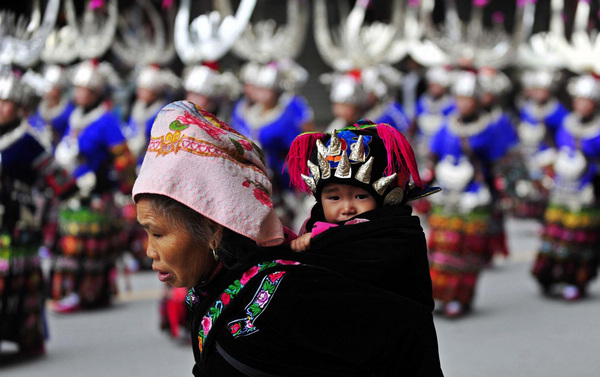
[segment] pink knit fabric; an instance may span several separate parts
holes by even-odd
[[[261,150],[251,141],[238,133],[213,115],[187,101],[177,101],[166,106],[158,113],[152,128],[150,142],[138,177],[133,188],[132,197],[142,193],[161,194],[174,199],[216,222],[240,234],[255,240],[258,245],[265,246],[277,245],[284,241],[283,226],[272,208],[272,186],[266,175],[266,164]]]

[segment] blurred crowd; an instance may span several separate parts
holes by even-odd
[[[127,255],[127,270],[149,269],[151,262],[145,255],[145,233],[136,223],[136,208],[129,195],[148,144],[154,141],[151,130],[155,116],[167,103],[184,98],[218,117],[262,147],[274,187],[274,204],[283,223],[296,232],[307,215],[314,199],[291,188],[285,160],[291,143],[300,133],[340,129],[364,119],[393,126],[407,137],[415,152],[421,176],[428,185],[442,187],[441,193],[414,202],[412,210],[428,223],[428,248],[434,297],[442,314],[456,318],[472,310],[479,273],[492,264],[495,255],[509,255],[504,228],[504,216],[531,218],[543,223],[541,247],[530,270],[544,294],[572,301],[584,297],[589,284],[597,275],[600,220],[598,166],[600,155],[600,57],[597,40],[599,6],[596,2],[567,0],[501,2],[482,0],[468,1],[400,0],[378,1],[221,1],[93,0],[76,4],[71,0],[49,0],[0,11],[0,346],[11,341],[22,356],[44,353],[46,300],[54,312],[65,313],[109,305],[117,293],[117,262]],[[186,320],[185,290],[165,287],[161,308],[162,327],[178,338]],[[319,60],[318,73],[298,63]],[[49,274],[41,270],[40,258],[51,260]],[[318,90],[327,96],[311,97]]]

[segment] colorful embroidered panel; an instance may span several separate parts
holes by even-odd
[[[245,272],[240,279],[234,281],[208,309],[204,316],[200,325],[198,336],[199,352],[203,353],[203,346],[215,322],[219,317],[227,306],[237,297],[247,283],[255,276],[266,269],[282,265],[299,265],[300,263],[295,261],[279,260],[260,263],[254,266]],[[254,326],[254,321],[266,308],[282,279],[286,271],[277,271],[265,276],[251,303],[246,308],[247,318],[234,321],[229,324],[231,330],[234,336],[247,335],[257,330]],[[191,290],[187,298],[188,304],[194,303],[197,299]],[[239,324],[239,329],[234,325]],[[235,333],[233,329],[238,329]]]
[[[246,307],[246,318],[239,319],[231,322],[228,325],[229,328],[233,337],[246,336],[258,331],[258,329],[254,324],[255,321],[266,309],[282,279],[286,272],[284,271],[277,271],[264,277],[260,286],[251,302]]]

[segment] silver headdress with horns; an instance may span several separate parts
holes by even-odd
[[[564,0],[551,0],[551,10],[548,31],[540,31],[532,35],[536,12],[535,12],[537,4],[533,1],[527,1],[524,6],[523,15],[523,22],[520,42],[518,46],[517,57],[517,62],[519,66],[529,67],[534,70],[540,69],[549,70],[555,70],[563,68],[567,62],[556,47],[565,40],[564,22],[563,17]]]
[[[308,81],[308,72],[293,60],[300,54],[303,47],[309,18],[309,3],[304,0],[287,0],[286,6],[287,22],[278,26],[274,19],[257,20],[253,23],[249,23],[245,30],[233,46],[232,52],[239,57],[247,61],[240,73],[240,78],[243,82],[265,88],[287,91],[295,91]],[[230,14],[231,10],[228,1],[217,0],[217,8],[226,14]]]
[[[422,7],[423,19],[427,38],[434,42],[441,51],[446,55],[445,64],[460,65],[468,65],[475,68],[479,68],[488,66],[498,69],[504,68],[514,60],[516,48],[521,38],[521,27],[523,19],[523,6],[517,6],[514,19],[514,31],[512,35],[505,30],[502,23],[493,28],[485,28],[483,24],[483,10],[488,0],[476,0],[473,5],[469,22],[463,22],[459,17],[454,0],[445,1],[446,11],[445,23],[438,28],[434,23],[432,17],[435,0],[423,0]]]
[[[350,12],[339,2],[340,24],[330,28],[328,20],[327,3],[323,0],[316,0],[314,7],[314,21],[315,25],[314,34],[315,40],[319,53],[327,64],[338,71],[345,71],[353,69],[361,69],[365,67],[382,63],[392,64],[401,60],[407,53],[409,49],[409,42],[418,40],[419,26],[415,19],[416,13],[408,11],[405,0],[394,0],[389,24],[377,21],[364,26],[364,19],[369,0],[358,0]]]
[[[182,0],[175,21],[175,49],[181,60],[187,65],[199,64],[204,61],[217,61],[226,54],[247,26],[257,0],[241,0],[234,17],[230,14],[223,17],[218,11],[214,11],[207,15],[203,14],[195,18],[190,25],[189,23],[190,13],[190,0]]]
[[[65,7],[67,24],[59,29],[53,31],[47,40],[46,45],[42,54],[42,59],[48,63],[69,64],[78,58],[85,59],[99,58],[111,47],[116,32],[118,12],[117,0],[109,0],[105,8],[103,6],[96,8],[98,4],[92,1],[88,3],[82,16],[78,20],[73,0],[65,0]]]
[[[172,6],[165,10],[166,16],[164,20],[160,11],[156,9],[150,0],[137,0],[137,6],[131,8],[125,17],[121,16],[118,23],[117,36],[112,46],[112,51],[118,58],[129,66],[153,64],[163,66],[169,63],[175,56],[175,49],[173,41],[173,34],[175,15],[175,8]]]
[[[28,24],[23,17],[16,18],[15,14],[5,11],[0,12],[0,65],[8,65],[15,64],[21,67],[26,68],[33,66],[38,60],[45,43],[46,39],[54,27],[60,6],[60,0],[50,0],[46,7],[42,23],[40,24],[40,7],[39,0],[34,1],[34,11]]]
[[[570,39],[570,43],[565,37],[556,39],[556,47],[558,51],[562,56],[566,64],[566,68],[576,73],[583,74],[590,72],[600,73],[600,40],[597,29],[589,28],[590,22],[590,6],[589,1],[578,1],[574,21],[573,30]]]
[[[274,60],[291,59],[295,59],[300,53],[303,47],[309,18],[309,5],[307,0],[287,0],[287,23],[278,26],[274,19],[259,20],[254,24],[250,23],[233,46],[232,52],[243,59],[264,64]],[[231,14],[231,9],[228,1],[224,0],[216,0],[216,7],[224,14]]]

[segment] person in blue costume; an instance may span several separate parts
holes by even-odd
[[[524,71],[522,78],[523,89],[526,99],[519,111],[520,122],[517,129],[520,143],[519,150],[523,165],[520,174],[518,169],[513,170],[513,175],[516,175],[512,197],[514,202],[512,208],[515,215],[525,217],[542,218],[548,199],[551,167],[556,156],[554,136],[565,118],[569,114],[569,110],[557,99],[554,93],[559,81],[559,74],[553,68]]]
[[[388,124],[406,135],[410,126],[410,122],[403,106],[397,99],[397,93],[402,84],[403,76],[401,72],[388,65],[382,64],[375,66],[363,69],[362,74],[365,85],[368,95],[370,105],[364,117],[378,123]]]
[[[433,285],[433,297],[443,304],[447,316],[459,316],[471,308],[479,272],[489,261],[493,220],[492,191],[493,171],[494,163],[505,155],[508,147],[497,141],[502,139],[498,132],[497,119],[482,109],[480,101],[481,90],[475,72],[463,71],[458,74],[452,88],[456,97],[457,111],[448,117],[440,129],[431,140],[431,158],[434,165],[431,169],[437,186],[444,190],[440,194],[432,196],[430,200],[433,206],[429,217],[430,233],[429,237],[430,269]]]
[[[69,312],[83,308],[104,306],[110,304],[112,296],[116,293],[115,276],[116,278],[115,261],[123,245],[119,244],[116,235],[122,221],[114,203],[114,192],[119,191],[125,194],[130,192],[135,175],[135,162],[120,128],[120,121],[110,108],[108,84],[113,68],[105,64],[90,60],[80,63],[73,75],[75,109],[69,119],[69,125],[54,154],[58,162],[72,173],[78,182],[79,189],[78,196],[61,209],[59,216],[60,239],[55,247],[52,271],[52,297],[55,301],[53,307],[57,312]]]
[[[442,66],[429,68],[425,76],[426,83],[426,92],[419,96],[416,103],[415,116],[408,134],[414,148],[421,175],[426,181],[430,180],[430,172],[426,170],[427,165],[426,162],[429,155],[429,146],[431,138],[440,128],[448,115],[455,110],[456,106],[453,96],[449,92],[449,88],[451,84],[451,74],[449,70]]]
[[[279,209],[279,213],[284,219],[284,223],[290,224],[294,216],[298,199],[290,187],[290,180],[289,173],[284,170],[285,159],[291,144],[295,137],[303,132],[309,131],[314,128],[313,112],[304,98],[295,93],[295,89],[305,82],[307,78],[307,72],[291,60],[274,61],[259,67],[252,81],[244,83],[251,86],[253,104],[234,111],[231,121],[231,126],[243,135],[256,141],[265,153],[270,176],[275,186],[274,190],[275,206]]]
[[[554,173],[553,186],[550,193],[548,206],[544,214],[544,224],[541,239],[542,243],[532,269],[533,275],[545,293],[551,295],[557,293],[567,300],[577,300],[585,295],[590,281],[596,277],[600,258],[599,253],[600,209],[598,203],[599,181],[599,171],[597,162],[600,157],[600,117],[599,113],[600,87],[597,77],[587,74],[572,79],[567,88],[572,97],[573,111],[565,118],[555,134],[557,156],[553,166]]]
[[[68,73],[66,68],[55,64],[45,66],[43,76],[46,87],[43,97],[39,104],[36,112],[31,116],[30,121],[34,127],[42,133],[47,140],[43,141],[53,148],[56,146],[62,137],[68,125],[68,119],[75,106],[70,98]]]
[[[179,78],[167,69],[162,69],[155,65],[147,65],[141,69],[136,79],[136,99],[134,103],[128,120],[123,129],[123,133],[127,140],[128,147],[133,155],[136,158],[138,169],[142,162],[143,157],[149,141],[150,130],[156,116],[161,109],[168,103],[167,96],[169,89],[176,89]]]
[[[36,191],[50,189],[57,198],[66,198],[76,190],[75,182],[64,169],[60,169],[49,152],[42,144],[27,118],[30,95],[27,88],[12,70],[6,69],[0,73],[0,157],[0,344],[7,347],[11,342],[15,347],[0,348],[0,355],[3,361],[11,360],[17,357],[28,357],[40,355],[45,352],[45,341],[47,330],[45,326],[45,296],[46,286],[42,272],[38,251],[42,243],[41,215]]]
[[[490,232],[491,242],[490,264],[494,255],[500,255],[507,257],[509,253],[504,224],[504,203],[502,199],[505,197],[505,177],[509,175],[511,167],[515,166],[515,161],[522,161],[518,151],[519,140],[508,105],[505,100],[512,87],[510,80],[503,72],[492,67],[483,67],[478,70],[477,79],[481,87],[481,104],[482,110],[490,114],[493,119],[493,123],[497,127],[498,143],[504,145],[506,149],[501,160],[495,163],[495,176],[491,185],[494,209]]]

